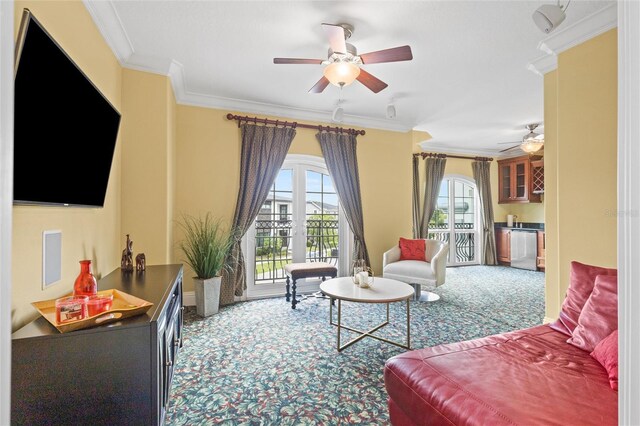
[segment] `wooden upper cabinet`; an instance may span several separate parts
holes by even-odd
[[[540,194],[533,191],[533,183],[531,161],[540,159],[538,157],[532,158],[527,155],[520,157],[507,159],[498,161],[499,183],[499,203],[522,203],[541,202]]]

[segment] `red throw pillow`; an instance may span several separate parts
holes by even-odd
[[[608,374],[610,385],[613,390],[618,390],[618,330],[616,330],[600,342],[595,348],[591,355],[595,359],[604,367]]]
[[[578,319],[583,308],[593,289],[596,277],[599,275],[617,275],[617,270],[584,264],[574,261],[571,263],[570,280],[570,284],[565,297],[558,320],[550,324],[551,328],[570,336],[578,324]]]
[[[596,345],[618,328],[617,315],[617,276],[598,275],[596,278],[593,291],[584,306],[580,314],[578,321],[578,325],[573,332],[572,337],[566,341],[579,348],[589,352],[593,351]]]
[[[401,237],[399,241],[399,246],[401,253],[400,260],[415,260],[426,261],[425,252],[426,248],[425,239],[406,239]]]

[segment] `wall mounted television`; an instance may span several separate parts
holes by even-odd
[[[25,9],[22,20],[16,48],[14,142],[14,204],[103,207],[120,123],[120,114],[36,19],[31,12]]]

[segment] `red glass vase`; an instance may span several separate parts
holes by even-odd
[[[91,296],[97,294],[97,281],[91,271],[91,260],[80,260],[81,269],[80,273],[76,279],[74,285],[74,296]]]

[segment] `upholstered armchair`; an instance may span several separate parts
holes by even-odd
[[[435,288],[445,283],[447,258],[449,248],[449,244],[438,240],[425,239],[425,257],[426,261],[418,260],[401,260],[401,250],[397,245],[383,254],[383,277],[393,279],[407,283],[413,286],[415,290],[415,300],[430,301],[434,301],[440,298],[437,294],[428,292],[421,292],[421,286],[424,285]]]

